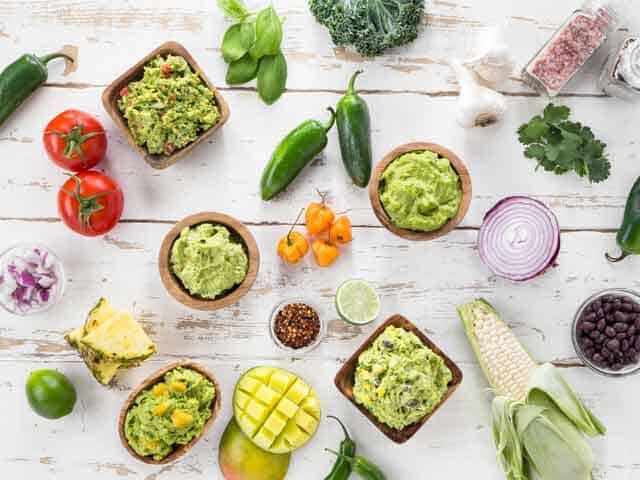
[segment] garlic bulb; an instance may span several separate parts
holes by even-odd
[[[490,84],[495,85],[506,80],[513,73],[515,66],[515,61],[511,53],[505,37],[503,27],[497,26],[484,31],[478,39],[478,47],[474,56],[464,61],[463,64],[474,71],[477,75]]]
[[[497,123],[503,116],[506,111],[506,100],[504,96],[499,93],[481,85],[477,75],[458,60],[449,60],[449,64],[455,73],[460,87],[460,92],[458,102],[458,110],[456,118],[457,122],[464,128],[485,127]]]

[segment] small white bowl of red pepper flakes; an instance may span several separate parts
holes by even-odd
[[[288,353],[297,354],[307,353],[317,347],[323,339],[325,331],[325,324],[321,317],[319,309],[311,302],[301,299],[291,299],[279,303],[273,310],[269,324],[269,332],[275,344],[282,350]]]

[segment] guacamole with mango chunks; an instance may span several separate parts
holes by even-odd
[[[404,329],[390,325],[359,357],[355,373],[354,394],[356,402],[364,406],[381,422],[395,429],[400,430],[418,421],[433,411],[445,394],[452,379],[452,374],[442,358],[427,347],[422,342],[415,334]]]
[[[431,151],[416,151],[401,155],[388,165],[380,178],[380,200],[392,223],[397,227],[417,231],[428,232],[438,230],[457,214],[462,200],[462,189],[460,179],[449,160]]]
[[[179,445],[184,445],[202,434],[206,423],[212,415],[212,405],[216,396],[215,385],[201,374],[189,368],[179,367],[165,374],[163,381],[140,393],[136,398],[125,419],[125,436],[132,449],[141,456],[151,456],[157,461],[164,459]]]
[[[230,232],[225,226],[209,223],[205,223],[192,227],[185,227],[172,246],[170,258],[171,269],[189,293],[207,299],[214,299],[243,282],[247,274],[249,261],[243,246],[240,242],[235,240]]]
[[[195,141],[201,133],[213,127],[220,119],[220,113],[215,101],[214,93],[192,69],[182,56],[169,55],[165,57],[158,56],[145,65],[143,79],[131,83],[121,91],[118,106],[128,123],[129,130],[136,144],[145,147],[150,154],[162,154],[169,155]]]

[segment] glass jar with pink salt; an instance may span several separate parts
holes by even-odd
[[[525,68],[523,72],[523,80],[537,91],[550,97],[556,97],[566,85],[580,70],[585,64],[606,41],[615,24],[615,12],[607,0],[588,0],[582,8],[574,12],[534,57]]]

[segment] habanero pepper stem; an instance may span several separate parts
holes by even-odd
[[[262,199],[266,201],[271,199],[287,188],[304,168],[319,154],[323,151],[328,142],[327,134],[334,124],[336,116],[335,109],[328,107],[331,116],[330,120],[325,124],[315,120],[308,120],[299,125],[284,138],[276,148],[262,174],[260,187]]]
[[[340,458],[342,458],[351,464],[353,471],[359,475],[364,480],[386,480],[384,473],[375,465],[367,459],[361,456],[355,456],[353,457],[347,456],[329,449],[325,449],[326,451],[335,455]]]
[[[36,89],[45,83],[48,77],[47,63],[56,58],[63,58],[71,62],[75,62],[72,57],[63,53],[54,53],[40,57],[30,54],[24,55],[5,68],[0,74],[0,125],[2,125],[8,118],[27,98],[31,96]]]
[[[638,178],[632,188],[629,194],[626,205],[622,224],[618,231],[616,241],[621,250],[620,256],[616,257],[611,256],[609,253],[605,253],[605,257],[609,262],[616,263],[621,261],[631,255],[640,255],[640,178]]]
[[[344,458],[338,457],[330,473],[326,476],[324,480],[347,480],[352,472],[352,468],[351,463]],[[336,416],[329,416],[327,417],[336,420],[341,427],[344,434],[344,438],[340,444],[339,453],[347,457],[353,457],[356,452],[356,444],[350,437],[346,428],[342,422]]]

